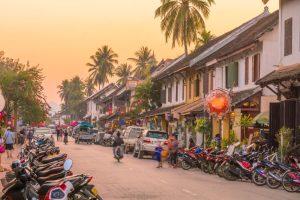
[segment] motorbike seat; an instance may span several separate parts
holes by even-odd
[[[41,162],[42,163],[46,164],[54,161],[61,160],[65,158],[66,154],[62,154],[54,157],[48,158],[43,158]]]
[[[64,170],[63,167],[54,167],[56,168],[48,169],[41,171],[40,171],[35,174],[39,177],[45,177],[50,175],[54,173],[58,173]]]
[[[38,194],[41,195],[46,195],[49,190],[54,187],[58,185],[61,181],[62,180],[57,180],[59,181],[51,182],[47,182],[42,185],[41,186],[38,191]]]
[[[41,184],[42,184],[47,181],[59,179],[64,177],[65,176],[65,172],[63,171],[61,172],[56,174],[50,175],[46,177],[41,177],[37,178],[38,183]]]

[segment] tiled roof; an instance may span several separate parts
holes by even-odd
[[[279,83],[283,81],[293,80],[300,80],[300,63],[299,63],[292,65],[288,66],[280,67],[269,74],[262,78],[256,82],[257,85],[261,85],[263,87],[270,84],[274,84]]]

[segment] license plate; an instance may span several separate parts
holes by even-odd
[[[98,192],[96,188],[94,186],[91,190],[91,191],[96,197],[98,194]]]

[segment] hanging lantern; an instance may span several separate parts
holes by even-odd
[[[217,89],[213,91],[206,97],[205,105],[207,112],[211,115],[220,119],[224,117],[230,110],[231,106],[231,99],[228,93],[225,91],[218,89]]]

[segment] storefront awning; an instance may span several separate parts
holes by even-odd
[[[166,107],[157,108],[155,109],[141,114],[140,117],[147,117],[156,116],[163,115],[168,112],[171,112],[171,110],[178,107],[182,105],[183,104],[180,104],[178,105]]]
[[[300,79],[300,63],[297,63],[297,64],[286,66],[280,66],[280,67],[264,77],[257,81],[256,84],[261,86],[264,87],[270,84],[278,84],[284,81],[295,80]]]
[[[258,87],[250,89],[237,92],[235,92],[231,94],[232,98],[232,106],[235,106],[240,103],[244,101],[254,95],[257,94],[257,93],[262,91],[262,88],[258,86]]]
[[[175,118],[179,118],[178,114],[179,115],[188,115],[194,112],[202,112],[204,109],[204,99],[200,99],[193,102],[185,104],[174,109],[172,109],[172,113]]]
[[[252,122],[257,123],[261,125],[269,125],[269,112],[263,112],[259,114],[252,120],[254,121]]]

